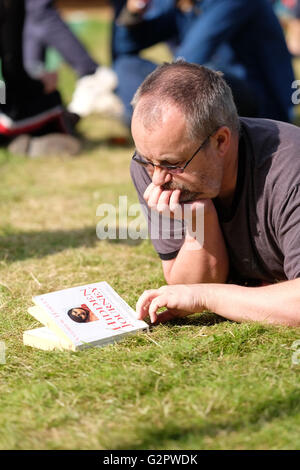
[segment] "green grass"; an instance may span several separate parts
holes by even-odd
[[[4,150],[0,152],[1,185],[0,190],[0,339],[6,343],[6,364],[0,365],[0,449],[299,449],[300,402],[299,367],[291,364],[293,340],[300,339],[299,329],[249,324],[237,324],[222,320],[214,314],[198,314],[174,323],[156,327],[147,335],[137,335],[115,345],[78,352],[45,352],[22,346],[22,331],[39,325],[26,312],[33,295],[106,279],[133,308],[143,289],[158,287],[164,283],[160,263],[149,241],[137,243],[99,241],[95,235],[97,206],[102,202],[118,203],[118,196],[128,194],[129,202],[136,202],[137,198],[129,176],[129,165],[132,148],[113,147],[108,144],[108,136],[127,133],[118,123],[91,117],[82,121],[80,129],[87,140],[82,155],[73,159],[48,158],[31,161],[23,157],[13,157]],[[72,92],[74,78],[68,67],[61,70],[61,88],[66,100]],[[109,32],[105,25],[98,34],[93,25],[91,47],[98,59],[102,58],[96,42]],[[103,62],[108,63],[107,56],[103,53]]]

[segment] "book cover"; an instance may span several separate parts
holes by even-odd
[[[76,350],[94,346],[100,346],[117,341],[126,335],[140,331],[148,331],[148,325],[143,321],[136,319],[134,310],[121,298],[107,282],[100,282],[71,288],[36,296],[33,300],[37,307],[30,308],[29,313],[51,330],[69,349]]]

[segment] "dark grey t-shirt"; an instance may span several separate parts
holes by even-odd
[[[237,184],[231,209],[226,211],[220,205],[217,198],[213,200],[218,214],[220,224],[229,254],[232,280],[261,280],[270,282],[300,277],[300,128],[286,123],[263,119],[241,118],[241,133],[239,145],[239,162]],[[171,226],[170,239],[163,239],[162,234],[156,239],[152,239],[153,244],[161,259],[175,259],[184,239],[174,239],[174,231]],[[146,169],[133,162],[131,166],[131,174],[141,202],[144,206],[150,221],[150,211],[143,198],[143,193],[151,181]]]

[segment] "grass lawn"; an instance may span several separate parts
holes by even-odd
[[[132,149],[108,145],[108,136],[127,133],[118,123],[90,117],[81,122],[81,131],[88,140],[81,155],[77,158],[28,160],[24,157],[13,157],[4,150],[0,152],[1,185],[0,190],[0,339],[6,344],[6,364],[0,365],[0,449],[294,449],[300,449],[299,433],[300,419],[300,367],[291,363],[293,341],[300,339],[299,329],[248,324],[237,324],[222,320],[214,314],[197,314],[186,319],[154,328],[149,335],[137,335],[115,345],[78,352],[45,352],[22,346],[22,332],[39,325],[26,312],[33,295],[106,279],[133,308],[144,288],[156,288],[164,283],[160,262],[148,240],[137,243],[122,241],[99,241],[95,235],[97,206],[103,202],[117,204],[119,195],[128,195],[130,203],[138,201],[129,177],[129,165]],[[100,43],[107,44],[108,28],[106,23],[93,22],[82,34],[95,56],[107,64],[108,51]],[[61,69],[61,89],[66,100],[71,96],[75,78],[67,66]],[[165,50],[159,50],[160,57],[165,56]]]

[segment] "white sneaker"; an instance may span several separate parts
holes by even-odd
[[[124,108],[123,104],[119,98],[113,92],[103,93],[99,92],[98,94],[93,93],[88,96],[78,98],[71,103],[68,107],[68,111],[76,114],[82,117],[84,117],[94,113],[100,114],[109,117],[113,117],[118,119],[122,118],[124,112]]]
[[[111,98],[103,100],[108,103],[110,101],[112,105],[113,113],[116,107],[120,108],[120,104],[121,102],[116,105],[116,100],[120,101],[112,92],[117,86],[117,77],[114,71],[108,67],[100,66],[94,74],[82,77],[77,82],[75,90],[71,102],[68,106],[68,110],[81,116],[86,116],[92,112],[96,112],[95,107],[100,109],[108,107],[106,105],[100,106],[100,98],[103,94],[103,98],[108,95]]]
[[[114,92],[110,92],[105,94],[100,94],[96,97],[94,101],[93,106],[91,106],[92,112],[100,114],[109,117],[113,117],[119,119],[121,119],[124,114],[124,107],[122,102],[118,96]]]

